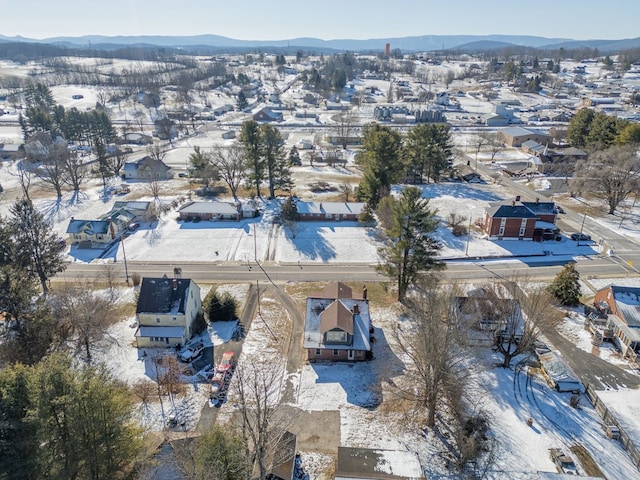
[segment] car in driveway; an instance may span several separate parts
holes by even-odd
[[[551,457],[552,461],[553,461],[560,473],[567,475],[578,475],[577,468],[572,458],[565,454],[561,449],[557,448],[552,448],[549,450]]]
[[[179,354],[179,359],[184,362],[191,362],[200,356],[204,352],[204,348],[202,344],[194,344],[196,345],[189,346],[182,350]]]

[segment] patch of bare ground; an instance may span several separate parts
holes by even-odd
[[[570,448],[571,452],[576,456],[583,468],[586,475],[595,477],[606,478],[590,454],[583,445],[579,444],[575,444]]]
[[[343,282],[352,288],[354,296],[361,295],[365,284],[367,288],[367,297],[372,307],[388,307],[392,304],[396,303],[396,294],[393,290],[388,282],[370,282],[366,284]],[[306,303],[306,298],[313,292],[319,291],[327,285],[327,283],[321,283],[305,282],[303,283],[290,283],[284,286],[286,293],[297,303],[303,307]]]

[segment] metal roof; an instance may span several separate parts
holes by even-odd
[[[175,338],[182,339],[185,328],[184,326],[140,326],[136,332],[134,337],[150,337],[171,338]]]

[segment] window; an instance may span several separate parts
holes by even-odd
[[[317,357],[318,356],[321,355],[321,351],[320,349],[316,349],[315,353]]]
[[[172,316],[172,320],[175,321],[177,320],[177,317],[174,316],[173,318]]]
[[[156,317],[156,323],[160,323],[160,318],[158,317]]]
[[[328,331],[325,335],[325,339],[326,343],[346,343],[348,340],[347,332],[341,331]]]
[[[333,355],[336,356],[337,356],[339,351],[336,349],[333,350]]]
[[[519,232],[519,236],[521,237],[525,235],[526,226],[527,222],[527,219],[523,218],[521,222],[520,230]]]

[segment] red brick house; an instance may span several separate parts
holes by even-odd
[[[544,239],[553,239],[559,231],[554,222],[558,213],[554,202],[524,202],[514,201],[510,203],[493,203],[486,209],[482,228],[491,240],[513,239],[540,241]]]
[[[340,282],[335,282],[328,285],[321,291],[312,293],[306,300],[306,314],[303,346],[307,351],[308,360],[337,360],[360,361],[367,359],[367,354],[371,349],[369,336],[371,325],[368,300],[365,286],[361,297],[354,296],[351,288]]]
[[[594,299],[594,306],[602,316],[607,318],[607,330],[613,331],[614,342],[624,356],[635,358],[640,354],[640,287],[628,287],[611,285],[597,292]]]

